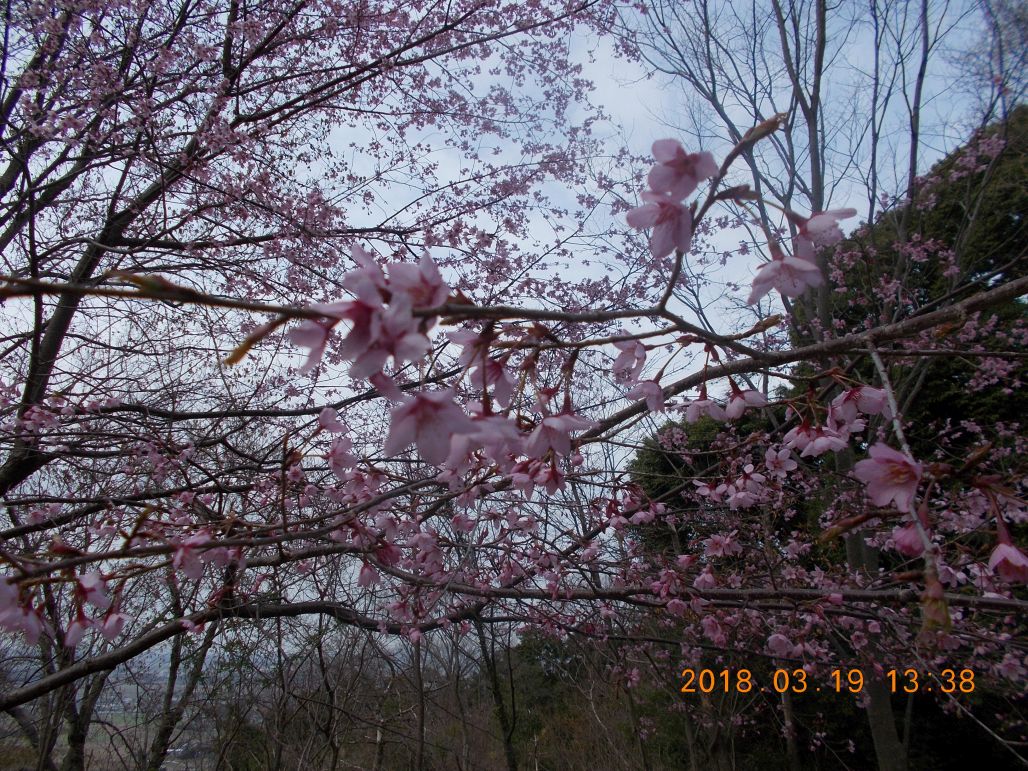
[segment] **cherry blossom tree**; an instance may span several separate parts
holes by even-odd
[[[113,672],[139,667],[154,651],[171,650],[162,717],[143,756],[158,768],[205,673],[241,646],[275,658],[281,699],[315,691],[335,705],[330,662],[289,658],[295,650],[323,653],[327,620],[367,635],[381,658],[412,673],[414,766],[426,768],[426,662],[442,637],[476,647],[491,682],[489,634],[522,627],[590,639],[621,635],[634,644],[649,623],[676,630],[681,660],[693,661],[704,646],[749,653],[824,678],[833,667],[893,663],[927,672],[958,660],[1017,695],[1028,663],[1016,646],[1025,558],[1016,535],[1025,518],[1012,430],[963,459],[915,455],[893,361],[956,355],[945,337],[1028,293],[1028,277],[1008,269],[983,282],[971,269],[921,302],[903,297],[850,330],[834,325],[830,289],[841,289],[852,209],[783,206],[789,236],[752,214],[769,206],[758,185],[728,179],[763,144],[782,141],[783,115],[753,122],[718,156],[669,137],[655,142],[646,167],[631,165],[647,148],[623,149],[612,159],[573,116],[588,87],[567,52],[573,29],[610,30],[614,9],[606,3],[205,4],[26,4],[8,17],[5,54],[3,210],[5,333],[2,364],[4,516],[0,619],[33,664],[10,668],[0,704],[18,723],[43,767],[53,766],[59,730],[67,728],[66,767],[84,767],[88,732]],[[737,300],[819,298],[816,316],[800,301],[743,329],[720,329],[677,297],[691,283],[690,264],[731,220],[757,227],[770,256]],[[705,450],[712,462],[660,492],[630,479],[629,456],[664,415],[725,426]],[[894,548],[911,559],[888,567],[804,559],[847,533],[847,548]],[[570,192],[612,216],[603,233],[587,232],[583,213],[547,196]],[[490,685],[508,767],[517,766],[502,696]],[[815,527],[790,529],[801,499],[819,499]],[[674,547],[647,551],[637,533],[663,528]],[[286,712],[269,708],[279,736],[289,734]],[[671,435],[665,448],[684,457],[694,450]],[[625,660],[615,674],[637,684],[640,673]],[[340,759],[327,728],[323,756]],[[630,169],[624,180],[596,168]]]

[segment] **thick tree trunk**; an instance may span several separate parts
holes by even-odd
[[[73,695],[69,701],[68,712],[68,722],[67,751],[60,767],[61,771],[85,771],[86,765],[85,747],[95,708],[110,673],[105,671],[95,676],[88,683],[81,703],[76,706]]]
[[[181,636],[176,637],[173,644],[172,666],[165,698],[165,706],[147,757],[145,767],[146,771],[160,771],[169,750],[174,732],[192,698],[195,689],[201,679],[205,660],[216,636],[217,622],[212,622],[208,628],[202,645],[195,655],[195,659],[182,691],[176,703],[172,704],[177,676],[177,671],[181,663]]]
[[[785,732],[788,766],[791,771],[801,771],[802,767],[798,745],[796,739],[796,726],[792,704],[792,694],[786,689],[781,695]]]
[[[489,678],[490,689],[493,700],[495,713],[501,729],[505,758],[508,771],[517,771],[517,759],[515,749],[512,742],[513,728],[503,700],[494,659],[492,653],[488,648],[482,624],[476,620],[475,625],[477,632],[484,664]]]
[[[865,673],[865,689],[868,696],[868,701],[866,709],[878,764],[880,771],[907,771],[906,753],[897,731],[891,700],[891,694],[885,682],[866,676],[870,673]],[[877,551],[867,545],[861,532],[850,534],[846,539],[846,551],[848,564],[851,570],[863,570],[873,575],[877,568]]]
[[[425,695],[422,668],[422,661],[420,639],[414,643],[414,671],[417,702],[416,714],[417,718],[416,757],[415,765],[416,771],[425,771],[425,740],[426,736],[425,717]]]

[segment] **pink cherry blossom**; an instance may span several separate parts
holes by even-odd
[[[998,575],[1004,582],[1028,584],[1028,557],[1019,549],[1011,543],[1004,543],[1000,542],[994,549],[988,563],[989,569]]]
[[[307,320],[295,328],[291,329],[287,332],[287,337],[294,345],[310,349],[306,361],[299,369],[299,373],[307,373],[314,369],[320,362],[323,356],[335,322]]]
[[[612,366],[612,370],[615,380],[622,383],[630,383],[635,382],[641,373],[646,362],[647,354],[645,346],[638,340],[617,341],[613,344],[620,352]]]
[[[581,552],[580,557],[581,562],[586,563],[593,561],[597,556],[599,554],[600,548],[598,543],[590,541],[586,543],[586,548]]]
[[[629,225],[638,229],[653,228],[650,238],[650,249],[653,256],[659,259],[671,254],[675,249],[685,252],[690,249],[692,233],[692,215],[690,209],[667,195],[646,191],[641,196],[646,203],[629,211],[626,216]]]
[[[634,399],[645,399],[648,409],[652,412],[663,412],[665,409],[663,390],[659,384],[654,380],[645,380],[637,382],[635,386],[626,394],[627,398]]]
[[[727,645],[727,639],[719,622],[715,617],[707,615],[701,619],[701,626],[705,635],[714,645],[723,646]]]
[[[859,412],[868,415],[883,415],[888,418],[892,417],[886,392],[882,389],[865,386],[859,386],[844,391],[834,398],[831,404],[834,416],[838,421],[849,424],[855,422]]]
[[[784,635],[780,633],[774,633],[768,639],[767,646],[773,655],[780,658],[785,658],[793,656],[795,648],[794,644]]]
[[[766,482],[766,476],[756,471],[754,464],[746,464],[741,474],[737,479],[735,483],[736,487],[740,489],[744,489],[756,494],[763,492],[763,487]]]
[[[453,342],[463,347],[458,360],[461,366],[467,366],[483,359],[488,356],[490,336],[466,329],[446,331],[445,336]]]
[[[812,427],[808,421],[804,419],[799,425],[792,428],[783,436],[783,443],[785,447],[791,450],[804,450],[807,446],[816,436],[816,430]]]
[[[35,643],[41,634],[43,626],[38,611],[31,606],[31,601],[27,606],[20,604],[18,586],[11,581],[9,576],[0,575],[0,629],[6,630],[10,632],[22,632],[29,643]]]
[[[510,471],[511,482],[513,486],[521,491],[527,499],[531,499],[534,493],[536,483],[535,479],[542,464],[539,460],[527,459],[516,463]]]
[[[484,452],[495,461],[501,462],[506,454],[515,455],[520,455],[524,439],[521,432],[513,421],[501,415],[475,416],[474,423],[474,431],[471,436],[473,441],[483,448]]]
[[[402,553],[398,547],[393,544],[383,544],[375,550],[375,557],[382,565],[389,566],[397,564],[402,557]]]
[[[998,509],[995,513],[997,527],[998,543],[989,560],[989,568],[1003,580],[1009,583],[1028,583],[1028,557],[1014,545],[1007,523]]]
[[[102,611],[110,607],[111,601],[106,593],[106,585],[102,577],[98,571],[92,571],[79,577],[78,582],[79,588],[83,601],[90,603]]]
[[[342,436],[338,436],[333,439],[328,452],[325,457],[329,464],[330,470],[339,478],[345,480],[348,471],[354,468],[357,459],[351,454],[352,446],[352,442],[347,438]]]
[[[965,572],[955,569],[949,565],[940,562],[936,565],[939,578],[943,583],[954,588],[966,583],[969,579]]]
[[[746,508],[756,505],[760,500],[760,496],[754,491],[734,483],[726,486],[724,494],[727,496],[727,502],[730,509],[734,511],[742,508]]]
[[[796,298],[809,288],[820,286],[824,280],[820,270],[816,264],[796,256],[786,256],[773,242],[770,246],[772,259],[759,268],[752,284],[752,288],[747,303],[752,304],[757,302],[772,289],[776,289],[783,295],[790,298]]]
[[[788,449],[779,449],[769,448],[765,453],[765,466],[770,474],[781,479],[786,477],[788,473],[798,468],[798,463],[791,458],[791,451]]]
[[[1009,651],[1004,657],[997,669],[999,673],[1009,680],[1015,682],[1024,682],[1028,674],[1028,670],[1022,664],[1017,654]]]
[[[817,426],[808,436],[808,440],[800,453],[801,457],[816,457],[830,451],[835,452],[840,452],[848,446],[847,437],[831,427],[825,426]]]
[[[812,426],[805,418],[799,425],[794,427],[783,436],[783,443],[788,449],[801,451],[801,457],[817,457],[829,451],[838,452],[846,448],[849,434],[845,434],[832,425],[822,425]]]
[[[688,610],[688,605],[680,599],[673,599],[668,601],[666,607],[667,611],[672,614],[678,616],[684,616]]]
[[[337,410],[330,407],[325,407],[319,414],[318,422],[321,429],[331,433],[338,433],[346,431],[346,426],[340,422]]]
[[[451,291],[443,280],[435,263],[426,253],[417,264],[407,263],[395,263],[389,266],[389,275],[390,289],[394,292],[406,293],[413,308],[433,308],[444,304]]]
[[[456,434],[472,433],[476,429],[471,420],[454,402],[454,393],[451,388],[434,391],[423,391],[405,399],[401,404],[391,410],[391,428],[383,450],[388,455],[396,454],[415,442],[424,461],[435,465],[443,464],[449,454],[451,438]]]
[[[864,386],[859,389],[859,393],[857,401],[857,407],[859,411],[866,415],[882,415],[888,419],[893,417],[887,394],[887,392],[883,389]]]
[[[79,613],[66,628],[64,635],[64,646],[72,649],[76,648],[81,641],[86,631],[94,626],[95,622]]]
[[[380,579],[378,571],[369,563],[365,562],[360,569],[357,582],[358,586],[363,587],[368,587],[376,585]]]
[[[798,225],[798,232],[793,241],[795,257],[812,263],[816,262],[816,248],[834,245],[842,239],[843,235],[837,221],[857,215],[856,209],[840,209],[814,214],[811,218],[806,219],[794,214],[789,218]]]
[[[307,320],[287,332],[288,339],[296,346],[310,348],[306,362],[300,369],[301,373],[309,372],[321,361],[334,328],[340,320],[348,321],[351,329],[340,346],[340,353],[344,358],[353,360],[364,354],[380,338],[383,308],[380,295],[372,280],[346,281],[357,274],[364,276],[363,271],[348,273],[343,282],[360,295],[356,301],[313,304],[310,309],[325,315],[325,319]]]
[[[718,174],[718,166],[709,152],[687,153],[679,142],[673,139],[656,140],[652,147],[653,156],[659,162],[650,170],[647,181],[653,192],[665,194],[676,200],[683,200],[692,194],[701,180],[710,178]]]
[[[471,533],[477,526],[477,520],[463,512],[459,512],[452,517],[451,524],[455,531],[463,533]]]
[[[730,420],[739,419],[747,407],[753,407],[757,408],[766,406],[768,402],[764,395],[757,391],[752,389],[741,390],[732,383],[732,392],[728,402],[725,408],[725,415]]]
[[[19,593],[16,584],[11,583],[7,576],[0,575],[0,628],[15,629],[14,622],[21,613],[21,608],[19,602]]]
[[[899,511],[909,512],[922,474],[922,463],[912,461],[903,454],[882,443],[877,443],[869,449],[870,458],[855,463],[854,475],[866,485],[866,492],[876,506],[886,506],[893,501]]]
[[[343,347],[344,355],[354,360],[348,374],[355,378],[366,378],[380,371],[391,355],[397,366],[420,359],[430,347],[428,339],[419,329],[419,320],[412,315],[411,301],[406,295],[396,295],[385,310],[381,312],[379,325],[370,324],[366,341],[362,330],[360,341],[366,343],[362,350],[358,350],[356,340],[352,347],[350,341],[357,329],[347,337]]]
[[[99,626],[99,630],[101,634],[108,642],[112,642],[120,635],[125,624],[130,618],[127,614],[117,612],[113,612],[107,614]]]
[[[896,529],[892,533],[892,539],[894,546],[899,553],[908,557],[916,557],[923,553],[924,549],[924,545],[916,524],[911,523]]]
[[[700,480],[692,480],[693,485],[697,487],[695,493],[701,496],[710,498],[713,502],[723,502],[723,494],[726,488],[724,485],[716,486],[713,483]]]
[[[696,423],[701,417],[706,416],[716,421],[723,421],[727,418],[724,408],[719,404],[708,398],[705,385],[701,386],[698,399],[687,403],[685,410],[686,414],[686,421],[689,423]]]
[[[654,521],[656,517],[656,513],[651,509],[644,509],[633,514],[629,519],[632,524],[639,525],[647,524]]]
[[[559,490],[564,490],[566,485],[565,476],[561,470],[557,467],[555,460],[552,460],[548,463],[542,464],[539,468],[534,477],[534,482],[544,488],[549,495],[553,495]]]
[[[852,208],[842,208],[813,214],[809,219],[798,218],[799,233],[803,238],[807,239],[817,246],[831,246],[842,240],[843,236],[838,224],[839,220],[851,218],[857,215],[857,210]]]
[[[492,359],[488,359],[480,363],[471,373],[470,378],[472,383],[484,392],[489,386],[493,386],[493,393],[497,402],[502,408],[506,408],[510,405],[516,383],[502,362]]]
[[[380,371],[371,375],[368,379],[377,392],[389,400],[397,402],[403,400],[403,393],[393,378]]]
[[[737,555],[742,553],[743,549],[742,545],[734,538],[737,536],[737,531],[733,531],[727,535],[717,534],[713,534],[703,542],[706,548],[706,555],[712,557],[724,557]]]
[[[357,245],[353,245],[351,249],[351,255],[358,268],[345,274],[342,279],[342,285],[366,304],[376,306],[381,304],[383,293],[387,287],[385,276],[380,266],[376,261],[374,255]]]
[[[38,640],[44,628],[44,624],[41,618],[39,609],[30,606],[22,608],[17,622],[20,629],[24,635],[26,640],[31,644],[35,644]]]
[[[339,349],[342,357],[349,360],[355,360],[364,353],[379,338],[382,321],[381,315],[383,308],[379,297],[375,296],[368,300],[361,300],[338,304],[337,313],[340,318],[350,322],[350,331],[340,345]]]
[[[572,413],[562,413],[543,418],[527,440],[524,449],[527,456],[534,458],[542,458],[551,448],[556,455],[568,455],[571,451],[571,439],[570,435],[571,431],[585,430],[595,426],[593,422]]]
[[[175,568],[182,571],[187,577],[193,580],[199,580],[202,575],[204,562],[195,548],[212,540],[210,534],[205,531],[201,531],[178,542],[173,558],[172,563]]]
[[[699,574],[693,582],[693,587],[701,591],[715,588],[717,584],[716,580],[709,566],[708,566]]]

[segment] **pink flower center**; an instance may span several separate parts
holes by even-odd
[[[664,202],[658,202],[659,210],[657,220],[657,224],[661,224],[667,222],[672,221],[677,218],[679,211],[679,207],[672,203]]]
[[[912,481],[916,481],[917,477],[913,470],[907,464],[893,463],[889,463],[887,467],[886,474],[887,479],[892,483],[897,484],[904,484]]]

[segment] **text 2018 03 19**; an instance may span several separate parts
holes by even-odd
[[[770,683],[757,684],[750,669],[724,669],[720,670],[687,668],[680,673],[683,684],[679,691],[686,694],[693,693],[731,692],[746,693],[757,691],[800,694],[810,691],[861,693],[868,679],[861,669],[832,669],[825,683],[815,683],[804,669],[774,669],[770,675]],[[975,690],[974,670],[943,668],[936,672],[908,669],[888,669],[884,674],[884,684],[894,693],[938,692],[950,694],[968,694]]]

